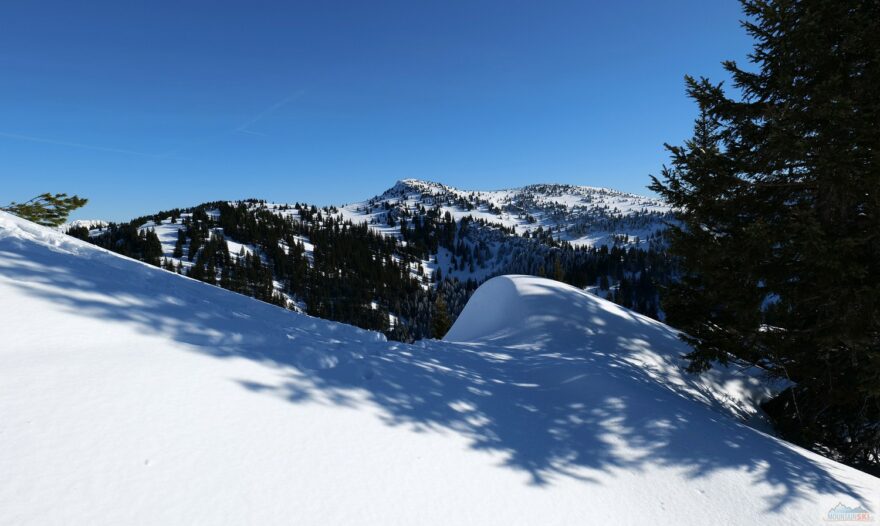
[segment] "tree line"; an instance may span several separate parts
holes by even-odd
[[[593,286],[600,295],[651,316],[659,317],[657,283],[667,280],[671,269],[663,252],[620,246],[595,248],[575,247],[547,236],[518,237],[507,227],[465,217],[457,221],[439,207],[418,207],[410,213],[397,211],[401,237],[382,235],[365,224],[341,219],[334,209],[300,205],[270,208],[263,201],[249,200],[234,203],[214,202],[183,210],[175,209],[117,224],[113,223],[91,233],[84,227],[69,228],[68,233],[113,251],[212,284],[280,306],[299,309],[316,316],[383,332],[390,338],[404,341],[443,336],[481,281],[498,274],[517,272],[549,277],[580,287]],[[165,254],[154,228],[164,223],[176,225],[177,236],[171,255]],[[442,249],[452,255],[448,269],[440,268],[436,254]],[[239,242],[244,248],[231,254],[227,241]],[[477,268],[486,270],[479,281],[470,276]]]

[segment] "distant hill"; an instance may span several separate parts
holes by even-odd
[[[103,247],[203,281],[310,314],[385,332],[389,337],[406,341],[431,335],[439,293],[450,316],[453,321],[473,291],[484,280],[507,272],[551,277],[590,291],[650,316],[662,318],[655,287],[670,275],[662,243],[665,223],[672,220],[669,210],[655,199],[600,188],[547,184],[497,191],[467,191],[428,181],[403,180],[373,198],[340,206],[317,207],[306,203],[279,203],[257,200],[206,203],[192,208],[165,211],[132,220],[126,224],[70,225],[70,234]]]
[[[591,246],[648,243],[671,217],[669,208],[660,200],[604,188],[555,184],[536,184],[518,188],[491,191],[459,189],[439,183],[412,179],[398,181],[395,186],[370,200],[345,206],[340,209],[346,217],[368,219],[374,224],[386,222],[387,217],[415,210],[417,206],[432,207],[439,206],[444,213],[448,210],[456,220],[468,216],[512,228],[520,235],[538,232],[550,232],[556,239],[569,242],[575,246]]]

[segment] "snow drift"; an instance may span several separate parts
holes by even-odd
[[[878,479],[797,448],[744,424],[755,419],[755,404],[769,390],[753,371],[729,369],[694,378],[681,372],[680,355],[686,350],[670,328],[567,286],[535,277],[509,276],[493,279],[479,289],[445,339],[409,345],[385,341],[382,335],[286,311],[121,257],[0,212],[0,524],[340,524],[480,523],[485,524],[806,524],[817,523],[838,502],[877,511]]]

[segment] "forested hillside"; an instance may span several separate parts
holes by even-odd
[[[656,284],[666,282],[671,269],[660,241],[664,213],[642,209],[620,211],[598,203],[597,197],[627,195],[605,190],[580,191],[591,199],[591,208],[572,204],[571,187],[529,187],[532,192],[504,193],[506,206],[481,194],[463,194],[435,184],[408,181],[366,202],[340,207],[319,207],[303,204],[274,204],[259,200],[207,203],[186,209],[168,210],[122,223],[98,224],[95,229],[73,224],[66,232],[105,248],[220,287],[323,318],[384,332],[389,337],[403,341],[443,335],[481,281],[508,272],[550,277],[593,292],[652,317],[659,316]],[[564,240],[569,228],[580,235],[587,231],[612,243],[598,246]],[[548,196],[567,188],[570,194],[555,196],[566,204],[546,204]],[[516,205],[519,219],[512,219],[509,211]],[[649,232],[643,237],[628,234],[632,231]]]

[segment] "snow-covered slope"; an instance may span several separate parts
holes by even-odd
[[[877,510],[878,479],[797,448],[744,425],[764,387],[751,374],[730,370],[695,379],[681,373],[677,356],[685,350],[670,328],[553,281],[521,276],[496,277],[478,290],[446,339],[409,345],[387,342],[379,334],[290,312],[145,265],[0,212],[0,524],[813,524],[838,503]]]

